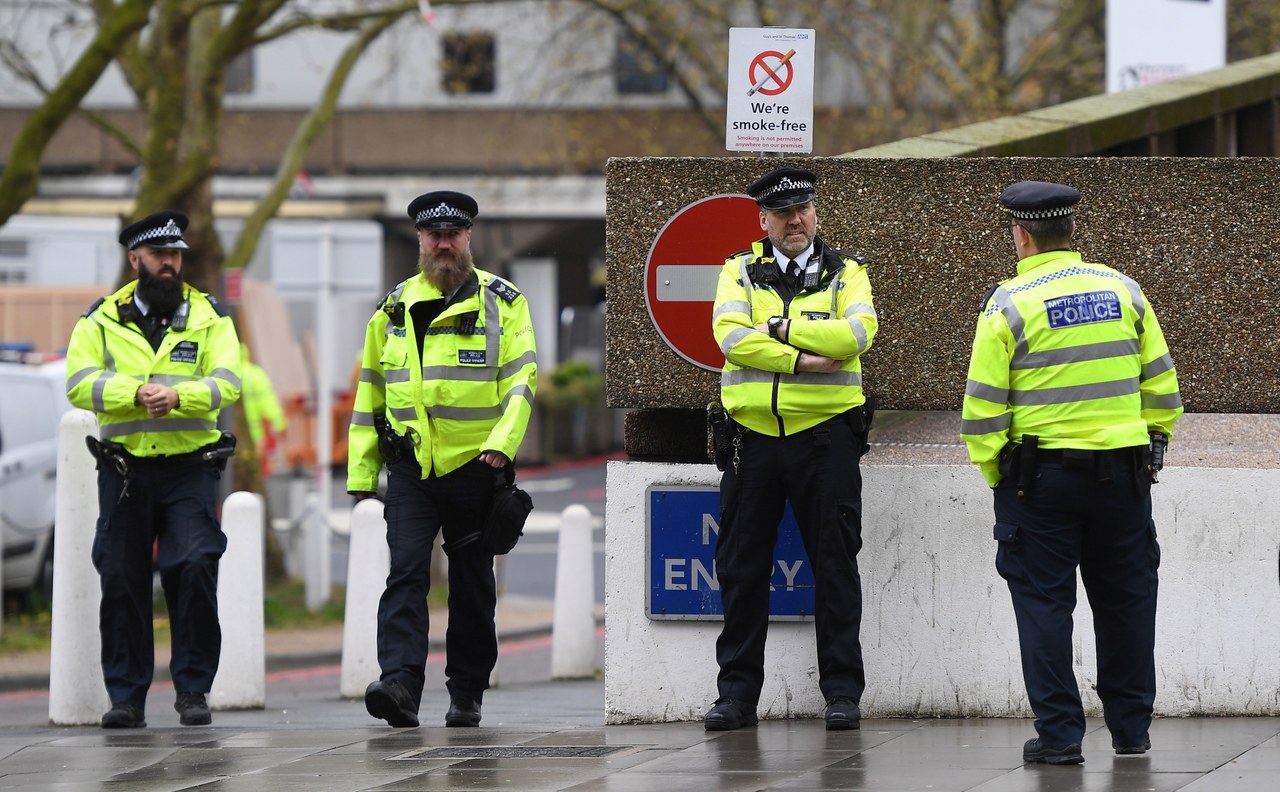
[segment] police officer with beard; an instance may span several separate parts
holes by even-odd
[[[163,210],[126,227],[118,237],[138,278],[91,307],[76,323],[66,354],[67,393],[72,405],[97,413],[101,438],[87,438],[98,461],[99,515],[91,556],[101,578],[100,624],[103,672],[112,707],[102,718],[102,728],[145,727],[145,705],[154,667],[152,596],[153,550],[170,617],[172,650],[170,668],[181,725],[202,725],[212,722],[206,698],[218,669],[221,642],[216,593],[219,560],[227,544],[217,514],[218,481],[225,454],[230,448],[217,426],[218,412],[236,401],[240,393],[240,344],[231,319],[214,299],[182,282],[186,215]]]
[[[764,238],[727,259],[721,271],[713,311],[713,333],[726,358],[721,380],[721,399],[729,418],[731,440],[720,488],[721,516],[715,559],[725,620],[716,645],[719,697],[704,719],[706,730],[731,730],[755,724],[763,680],[770,580],[778,527],[787,501],[791,503],[814,576],[819,687],[826,702],[824,717],[827,730],[857,730],[865,681],[859,634],[862,605],[857,555],[861,547],[861,480],[859,464],[870,422],[862,386],[860,358],[870,347],[878,326],[866,264],[859,255],[832,249],[817,234],[817,176],[806,168],[777,168],[753,182],[746,191],[758,203]]]
[[[428,594],[433,540],[441,531],[449,561],[446,684],[451,700],[444,719],[448,727],[478,727],[483,696],[496,661],[494,554],[478,536],[492,501],[497,479],[510,470],[529,421],[537,379],[536,353],[529,308],[524,296],[509,282],[474,266],[470,245],[477,203],[471,196],[441,190],[416,197],[408,206],[420,246],[420,273],[394,287],[369,321],[349,434],[348,491],[359,500],[376,496],[381,466],[389,471],[385,511],[391,565],[378,613],[378,657],[382,675],[365,690],[367,712],[394,727],[417,727],[428,647]]]

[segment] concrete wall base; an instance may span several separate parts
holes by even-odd
[[[859,556],[865,602],[861,634],[868,686],[861,706],[865,717],[1030,716],[1021,675],[1015,623],[1007,589],[995,570],[991,495],[974,466],[864,466],[864,547]],[[1277,523],[1280,504],[1271,496],[1280,486],[1280,470],[1185,468],[1165,470],[1155,491],[1155,517],[1162,553],[1157,645],[1157,715],[1280,715],[1280,585]],[[606,526],[606,719],[610,723],[700,720],[716,696],[715,643],[719,621],[653,621],[646,617],[646,489],[651,486],[718,485],[719,473],[710,465],[613,462],[608,466]],[[766,657],[766,678],[759,707],[761,717],[812,717],[822,714],[812,622],[772,622]],[[1099,715],[1092,617],[1081,587],[1074,640],[1077,674],[1088,715]]]

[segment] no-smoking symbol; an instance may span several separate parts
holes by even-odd
[[[789,60],[795,55],[795,49],[791,49],[785,54],[774,50],[762,52],[753,59],[749,67],[748,78],[752,85],[746,95],[751,96],[758,92],[765,95],[772,96],[784,92],[793,80],[795,71]],[[767,62],[770,58],[777,60],[772,66]],[[765,73],[760,77],[760,70]]]

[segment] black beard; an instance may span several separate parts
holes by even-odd
[[[167,317],[171,317],[183,300],[184,285],[180,273],[171,278],[161,278],[153,274],[144,266],[139,268],[139,280],[137,288],[138,295],[147,306],[150,314]]]

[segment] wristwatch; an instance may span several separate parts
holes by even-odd
[[[768,319],[767,322],[768,333],[771,338],[781,341],[780,332],[784,319],[780,316],[773,316]]]

